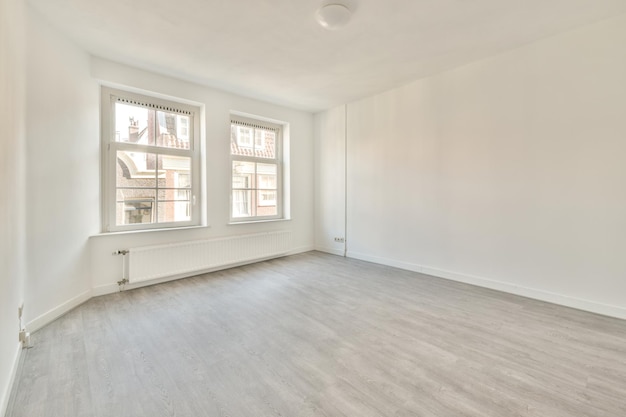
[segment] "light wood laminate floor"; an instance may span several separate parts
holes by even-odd
[[[241,417],[282,416],[377,416],[498,417],[531,416],[560,417],[593,416],[626,417],[626,322],[484,289],[383,266],[315,252],[311,252],[163,284],[95,298],[32,335],[34,347],[23,352],[8,411],[8,417],[69,416],[218,416]]]

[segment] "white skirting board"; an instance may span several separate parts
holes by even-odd
[[[89,300],[92,296],[92,291],[90,289],[79,294],[67,301],[55,307],[26,323],[26,330],[32,333],[36,331],[76,307]]]
[[[344,256],[344,249],[339,249],[316,245],[314,250],[318,251],[335,255],[340,256]]]
[[[17,342],[16,347],[16,352],[14,356],[13,363],[10,375],[9,374],[8,382],[5,388],[5,392],[0,392],[0,416],[5,416],[8,407],[13,386],[16,379],[17,373],[20,361],[22,350],[21,344]]]
[[[626,319],[626,309],[618,306],[604,304],[588,300],[581,299],[537,289],[520,286],[514,284],[466,274],[443,270],[436,268],[360,253],[348,251],[347,257],[385,265],[399,268],[454,281],[460,282],[534,299],[585,311],[621,319]]]

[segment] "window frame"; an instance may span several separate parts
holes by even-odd
[[[283,184],[284,186],[284,157],[283,152],[284,132],[284,125],[251,116],[246,117],[235,114],[231,114],[230,120],[229,139],[229,173],[228,177],[229,181],[229,218],[230,224],[285,220],[285,206]],[[239,141],[239,128],[242,126],[248,128],[253,128],[252,135],[252,147],[243,146],[247,149],[253,149],[253,154],[256,147],[256,129],[271,130],[275,132],[275,145],[274,158],[266,158],[255,156],[235,155],[232,151],[232,128],[234,124],[237,128],[237,132],[235,140],[238,146],[242,146]],[[276,192],[276,215],[235,217],[233,215],[233,207],[235,203],[234,191],[247,191],[257,195],[247,204],[251,205],[254,200],[257,207],[267,207],[267,205],[260,205],[258,200],[261,192],[266,191]],[[233,162],[237,161],[255,163],[255,188],[244,188],[240,189],[233,186],[234,179],[233,174]],[[256,168],[258,163],[263,164],[276,165],[276,189],[264,189],[259,187],[258,180],[258,173]],[[263,146],[265,146],[265,140],[263,137]]]
[[[101,227],[103,233],[131,231],[158,230],[185,227],[192,227],[201,225],[201,139],[200,121],[201,115],[201,107],[175,98],[162,98],[147,94],[113,88],[101,85],[101,94]],[[124,224],[117,225],[117,151],[134,151],[155,154],[157,158],[161,156],[183,157],[190,158],[190,179],[191,183],[189,207],[191,211],[190,220],[178,221]],[[115,104],[118,102],[145,108],[189,117],[188,133],[189,149],[185,149],[117,141]],[[157,210],[159,205],[158,196],[159,191],[171,187],[160,188],[158,184],[158,177],[156,181],[153,208]],[[157,215],[153,210],[152,215],[155,220]]]

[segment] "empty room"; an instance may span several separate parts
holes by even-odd
[[[108,0],[0,0],[0,222],[0,417],[272,416],[569,417],[624,417],[626,411],[626,0],[434,0],[188,0],[183,2]]]

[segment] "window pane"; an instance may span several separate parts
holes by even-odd
[[[118,225],[128,224],[149,223],[153,222],[153,201],[129,201],[124,203],[118,203],[118,212],[121,212],[121,216],[118,220]]]
[[[155,132],[154,131],[154,110],[150,110],[146,108],[117,102],[115,105],[115,141],[120,142],[125,142],[136,143],[146,145],[154,145]]]
[[[255,188],[254,176],[255,172],[255,163],[251,162],[233,161],[232,170],[232,188]]]
[[[277,192],[274,190],[258,190],[258,203],[259,207],[263,206],[264,207],[276,206],[277,200]]]
[[[117,102],[115,106],[115,141],[180,149],[190,149],[190,143],[192,135],[192,120],[189,116],[155,110]]]
[[[161,223],[166,222],[187,221],[191,219],[191,206],[189,202],[179,201],[159,201],[158,206],[158,222]]]
[[[156,111],[156,126],[155,130],[156,146],[169,148],[184,149],[190,149],[190,117],[179,115],[175,113],[171,113],[160,111]]]
[[[156,164],[157,158],[156,154],[140,152],[124,151],[117,151],[116,176],[116,187],[148,187],[152,188],[156,187]]]
[[[120,225],[142,223],[153,223],[155,220],[154,215],[155,205],[154,207],[155,195],[155,189],[118,188],[116,191],[116,225]]]
[[[277,134],[274,130],[241,126],[235,124],[231,124],[231,155],[252,156],[261,158],[276,159],[276,138]]]
[[[254,140],[253,142],[254,129],[242,126],[238,126],[234,124],[231,124],[231,155],[254,156]]]
[[[158,175],[160,180],[165,178],[165,183],[161,186],[172,188],[181,188],[190,186],[191,159],[192,158],[183,156],[163,155],[158,155]]]
[[[237,144],[239,147],[252,148],[253,146],[253,139],[254,129],[249,127],[237,126],[236,129],[237,140]]]
[[[257,181],[259,189],[277,189],[277,165],[273,164],[267,164],[257,163]]]
[[[191,219],[191,189],[190,173],[191,167],[191,158],[178,156],[166,155],[158,155],[158,184],[159,188],[158,199],[158,222],[163,222],[186,221]]]
[[[162,189],[161,187],[158,191],[158,198],[159,202],[172,201],[191,201],[191,189]]]
[[[275,154],[276,132],[271,130],[259,129],[255,129],[255,156],[259,158],[264,158],[275,159]]]
[[[277,215],[277,208],[274,204],[274,206],[263,206],[259,205],[257,212],[257,216],[273,216]]]
[[[253,209],[253,204],[252,200],[253,192],[249,190],[232,190],[232,218],[241,217],[249,217],[253,216],[252,207]]]
[[[116,191],[116,200],[118,203],[133,200],[143,200],[147,199],[151,201],[155,200],[156,189],[151,188],[118,188]]]
[[[257,210],[256,216],[274,216],[278,214],[277,209],[277,195],[276,191],[262,190],[257,191],[258,198],[257,200],[258,202],[256,210]]]
[[[177,115],[177,135],[176,133],[177,138],[184,141],[188,141],[191,136],[191,120],[189,116]]]
[[[181,221],[189,221],[191,217],[191,157],[186,157],[148,153],[124,151],[117,151],[116,218],[117,225],[140,223],[155,223]]]

